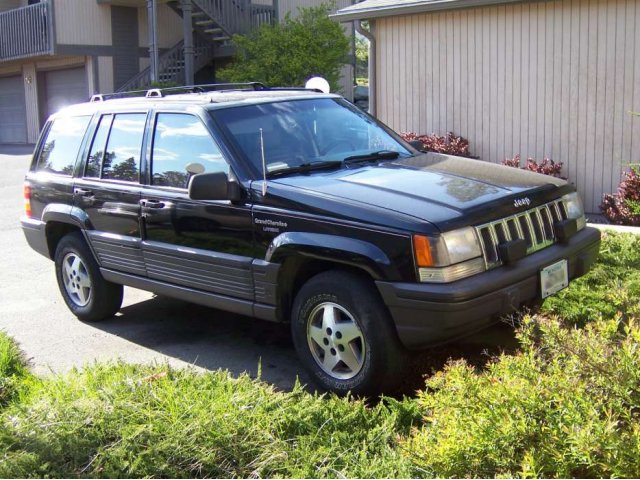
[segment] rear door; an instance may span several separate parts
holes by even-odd
[[[81,177],[76,179],[74,186],[74,204],[88,214],[93,229],[87,231],[88,237],[102,267],[140,275],[146,275],[141,251],[140,208],[141,187],[140,182],[140,166],[144,133],[147,116],[146,112],[102,114],[99,118],[84,166]]]
[[[148,184],[143,189],[141,202],[144,229],[142,249],[149,278],[237,298],[252,300],[254,295],[251,267],[254,253],[250,204],[236,205],[227,200],[211,201],[196,201],[189,199],[187,189],[190,176],[199,172],[224,172],[232,176],[229,165],[201,117],[196,114],[159,111],[154,115]]]
[[[46,209],[54,209],[58,211],[66,211],[73,202],[73,186],[74,180],[72,176],[76,168],[77,159],[81,156],[80,151],[91,120],[91,115],[83,115],[79,116],[59,116],[46,125],[44,135],[36,153],[37,160],[28,176],[31,187],[31,206],[33,218],[41,218]]]

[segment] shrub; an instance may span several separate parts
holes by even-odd
[[[333,91],[338,90],[341,67],[348,62],[349,42],[342,29],[341,25],[328,17],[333,5],[332,3],[326,3],[315,7],[299,8],[297,17],[293,18],[288,14],[279,24],[264,24],[247,36],[233,35],[233,42],[237,48],[232,64],[218,72],[217,77],[232,82],[257,81],[276,86],[302,86],[310,76],[321,75],[328,81]]]
[[[508,158],[502,161],[502,164],[508,166],[522,169],[542,174],[549,175],[560,178],[566,178],[561,176],[561,173],[563,162],[556,162],[546,157],[539,163],[534,159],[530,157],[526,161],[525,165],[521,167],[521,158],[520,154],[516,154],[513,158]]]
[[[520,355],[500,355],[484,372],[478,373],[463,361],[454,362],[428,380],[426,389],[419,396],[418,401],[426,423],[405,445],[407,454],[426,477],[563,477],[567,478],[636,477],[640,471],[640,328],[637,318],[623,322],[617,319],[590,324],[583,330],[567,328],[558,320],[526,318],[518,334],[522,347]]]
[[[567,322],[580,326],[602,319],[609,320],[614,318],[621,312],[625,312],[637,304],[640,297],[640,235],[624,234],[616,234],[609,232],[602,232],[602,243],[598,260],[589,272],[584,276],[571,282],[570,287],[546,299],[541,309],[545,313],[560,316]]]
[[[411,141],[418,140],[422,142],[423,146],[421,150],[465,157],[473,158],[470,152],[468,140],[460,136],[455,135],[452,131],[445,136],[441,136],[436,134],[426,135],[418,135],[412,132],[405,132],[400,134],[405,141]]]
[[[166,366],[150,367],[117,364],[96,366],[40,380],[19,405],[9,405],[0,421],[0,478],[25,477],[158,477],[163,478],[208,477],[219,478],[402,477],[410,476],[410,465],[397,449],[398,437],[408,435],[412,425],[419,421],[418,410],[412,402],[389,400],[370,406],[359,400],[309,394],[297,385],[292,392],[280,392],[245,375],[235,380],[225,371],[198,373],[187,369],[173,370]]]
[[[21,380],[28,376],[28,372],[23,357],[15,342],[5,334],[0,331],[0,407],[6,406],[16,394]]]
[[[600,209],[604,216],[613,224],[623,225],[640,226],[640,168],[636,165],[632,165],[629,171],[625,173],[616,194],[605,194]]]

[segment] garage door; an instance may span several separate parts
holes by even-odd
[[[66,106],[73,104],[87,101],[88,97],[88,91],[86,73],[84,67],[77,68],[44,72],[44,85],[46,117]]]
[[[21,76],[8,77],[0,78],[0,143],[26,143],[27,139],[26,114],[25,103],[25,95]]]

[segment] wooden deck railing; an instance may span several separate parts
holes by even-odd
[[[7,11],[0,13],[0,61],[4,61],[34,56],[51,54],[53,49],[52,9],[49,0],[40,3]]]

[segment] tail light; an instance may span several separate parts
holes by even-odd
[[[31,185],[27,182],[25,182],[23,191],[24,193],[24,203],[25,215],[28,217],[32,217],[31,200]]]

